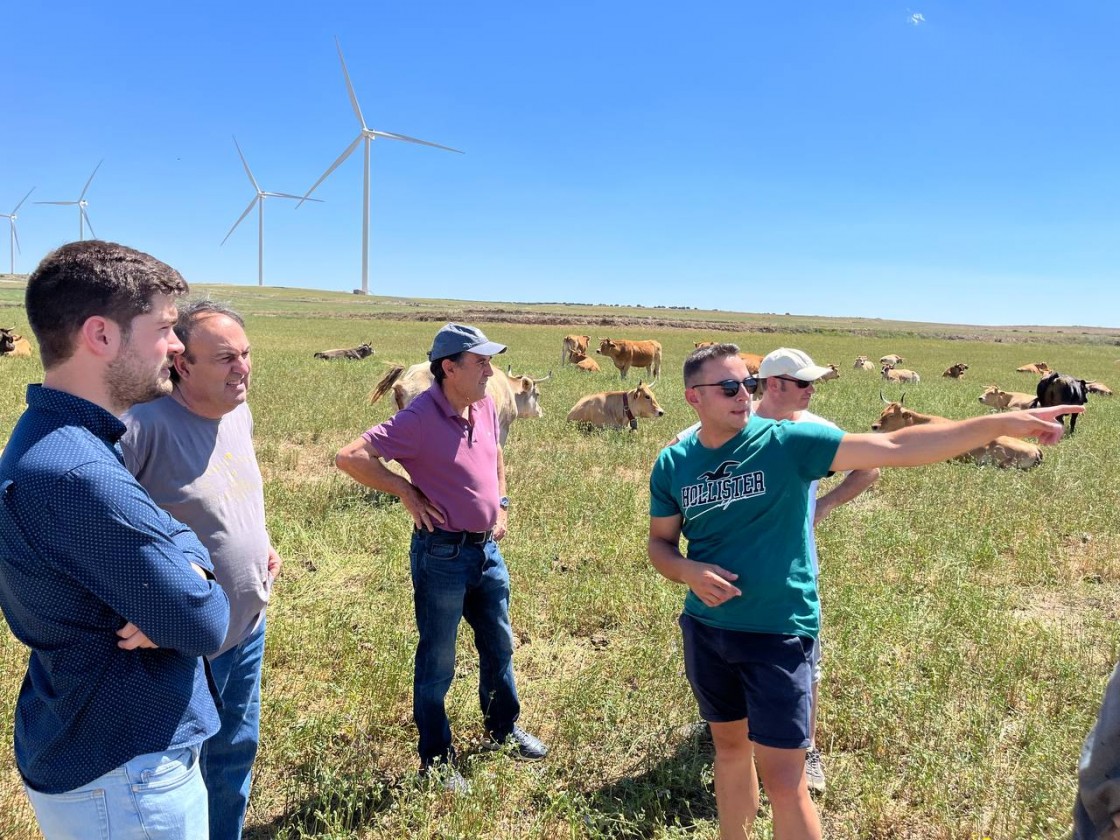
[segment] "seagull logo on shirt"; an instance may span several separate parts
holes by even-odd
[[[739,466],[740,462],[732,460],[728,460],[721,463],[715,470],[701,473],[699,478],[706,481],[716,481],[728,477],[731,473],[732,469]]]

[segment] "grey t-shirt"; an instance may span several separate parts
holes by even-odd
[[[217,580],[230,600],[230,621],[227,637],[217,656],[244,640],[262,621],[271,586],[266,567],[270,544],[265,521],[262,479],[252,443],[252,414],[244,403],[218,420],[199,417],[170,396],[134,406],[122,418],[128,430],[120,442],[127,467],[161,508],[193,529],[211,555]]]

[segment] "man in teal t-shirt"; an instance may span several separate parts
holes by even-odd
[[[649,557],[662,576],[689,587],[681,619],[686,672],[702,714],[710,724],[715,748],[715,790],[721,837],[747,836],[758,807],[758,777],[764,783],[772,806],[775,836],[820,838],[820,821],[809,795],[805,773],[805,750],[809,743],[812,656],[819,625],[819,606],[810,555],[811,527],[807,513],[809,484],[828,473],[885,466],[916,466],[946,460],[1001,436],[1037,437],[1040,443],[1056,443],[1063,431],[1054,418],[1078,409],[1066,406],[976,417],[961,421],[912,427],[887,434],[848,434],[819,424],[775,422],[751,416],[750,397],[756,386],[734,344],[719,344],[694,351],[684,363],[685,397],[702,421],[698,433],[662,450],[651,474]],[[680,554],[680,537],[688,539],[688,558]]]

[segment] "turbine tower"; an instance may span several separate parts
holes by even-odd
[[[226,242],[240,223],[252,210],[254,205],[258,205],[258,285],[263,287],[263,221],[264,199],[268,197],[288,198],[302,202],[306,197],[282,193],[263,191],[259,186],[251,171],[239,145],[234,137],[234,142],[246,173],[256,193],[249,205],[233,225],[219,247]],[[318,203],[318,199],[309,199]]]
[[[15,254],[20,248],[15,223],[18,217],[18,212],[20,207],[34,190],[34,186],[20,201],[15,207],[10,214],[0,214],[0,218],[8,218],[10,227],[10,238],[11,260],[10,274],[15,275],[14,260]]]
[[[36,204],[67,205],[77,205],[79,212],[79,241],[84,239],[84,228],[87,224],[92,235],[97,238],[86,210],[88,203],[85,199],[85,195],[96,173],[103,162],[103,158],[97,165],[85,185],[79,197],[76,201],[41,201],[35,202]]]
[[[341,164],[352,154],[359,144],[364,141],[363,217],[362,238],[362,294],[368,294],[368,263],[370,204],[370,145],[373,140],[381,138],[419,144],[462,154],[460,150],[423,140],[399,134],[381,131],[368,128],[361,111],[345,62],[339,41],[336,36],[336,46],[343,71],[351,104],[361,128],[359,135],[353,141],[305,194],[302,199],[306,201],[313,191]]]

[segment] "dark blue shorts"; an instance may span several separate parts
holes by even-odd
[[[679,622],[683,636],[686,673],[704,719],[714,723],[727,723],[747,719],[750,740],[765,746],[783,749],[799,749],[809,747],[814,639],[803,636],[754,633],[714,628],[682,613]]]

